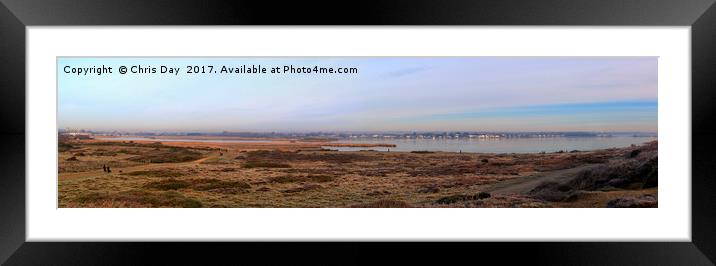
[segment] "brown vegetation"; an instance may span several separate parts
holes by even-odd
[[[409,204],[405,202],[401,201],[391,200],[379,200],[374,202],[362,204],[353,205],[352,207],[355,208],[407,208],[414,207]]]
[[[59,143],[59,207],[365,207],[370,208],[427,207],[432,208],[459,207],[651,207],[657,204],[657,143],[627,148],[535,154],[496,154],[425,152],[383,152],[369,151],[341,152],[306,146],[304,141],[279,143],[273,146],[267,143],[171,143],[82,140],[72,140]],[[548,176],[563,170],[577,173],[572,177],[536,184],[517,194],[492,193],[494,186],[533,178],[540,175]],[[111,167],[112,173],[103,172],[104,165]]]

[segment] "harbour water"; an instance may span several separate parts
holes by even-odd
[[[391,139],[371,138],[343,140],[334,141],[338,143],[359,144],[393,144],[397,147],[343,147],[323,146],[323,148],[341,151],[357,151],[364,150],[409,152],[414,151],[496,153],[531,153],[565,151],[585,151],[610,148],[618,148],[641,144],[658,139],[656,137],[624,135],[616,135],[607,137],[551,137],[541,138],[537,137],[525,138],[507,138],[473,139],[468,138],[454,139]],[[101,139],[127,141],[187,142],[249,143],[256,142],[270,142],[273,140],[220,139],[141,137],[114,137],[112,138],[97,138]]]
[[[565,151],[571,151],[575,150],[584,151],[600,149],[626,147],[633,144],[638,145],[647,142],[657,140],[657,137],[613,136],[611,137],[560,137],[538,138],[510,138],[488,139],[394,139],[390,140],[380,139],[360,139],[337,141],[341,143],[363,144],[376,143],[382,143],[395,144],[397,147],[331,147],[327,146],[323,148],[343,151],[374,150],[379,151],[432,151],[455,152],[500,153],[531,153]]]
[[[226,143],[241,143],[264,142],[271,142],[271,140],[256,140],[234,139],[204,139],[196,138],[198,139],[184,138],[178,138],[142,137],[121,137],[103,138],[99,137],[96,139],[101,140],[128,141],[145,141],[168,142],[210,142],[217,143],[215,142]]]

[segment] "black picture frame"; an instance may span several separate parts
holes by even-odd
[[[121,264],[215,262],[242,263],[244,256],[252,257],[263,253],[262,264],[280,261],[340,264],[382,262],[433,261],[448,263],[467,257],[476,258],[485,263],[495,257],[503,262],[523,262],[554,265],[573,264],[601,265],[606,264],[713,265],[716,258],[716,179],[710,177],[716,172],[716,157],[712,155],[716,124],[712,123],[716,98],[716,9],[713,0],[685,1],[673,0],[578,0],[428,1],[424,0],[372,2],[288,1],[284,3],[273,1],[150,1],[66,0],[56,1],[0,0],[0,122],[3,141],[1,146],[0,207],[0,260],[8,264]],[[465,26],[470,25],[683,26],[691,26],[692,132],[692,242],[659,242],[473,243],[430,245],[411,243],[392,244],[384,243],[113,243],[42,243],[25,241],[25,132],[26,26],[81,26],[85,25],[415,25]],[[374,256],[386,256],[383,260],[373,261]],[[640,226],[623,220],[627,226]]]

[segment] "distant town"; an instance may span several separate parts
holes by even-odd
[[[308,139],[312,138],[327,139],[489,139],[512,138],[544,138],[567,137],[610,137],[619,136],[648,137],[657,137],[657,133],[639,132],[488,132],[466,131],[398,132],[326,132],[322,131],[312,132],[232,132],[228,131],[218,132],[140,132],[118,131],[99,131],[80,129],[72,129],[67,128],[58,130],[59,135],[77,139],[91,139],[97,136],[110,136],[114,137],[129,136],[151,137],[172,136],[200,137],[204,136],[211,137],[271,138],[287,138]]]

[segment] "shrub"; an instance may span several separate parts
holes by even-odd
[[[437,193],[441,190],[438,187],[434,186],[426,186],[428,187],[424,187],[418,190],[419,193]]]
[[[310,175],[306,176],[290,175],[281,176],[269,177],[267,181],[274,183],[287,183],[304,182],[308,181],[324,183],[322,182],[330,182],[335,180],[336,176],[324,175]]]
[[[301,176],[287,175],[284,176],[278,176],[270,177],[269,176],[268,181],[274,183],[288,183],[301,182],[306,180],[306,178]]]
[[[462,201],[478,200],[487,198],[491,198],[491,194],[486,192],[479,192],[479,193],[472,195],[465,195],[461,194],[448,196],[438,199],[435,203],[440,204],[450,204]]]
[[[134,176],[144,176],[163,177],[179,177],[184,175],[182,173],[168,170],[163,170],[159,169],[161,170],[153,170],[135,171],[126,173],[125,175]]]
[[[313,175],[308,177],[311,181],[318,182],[322,182],[320,183],[326,182],[330,182],[334,180],[335,180],[336,177],[335,176],[323,175]]]
[[[576,191],[570,186],[566,184],[562,184],[555,182],[549,181],[551,182],[544,182],[539,185],[528,192],[529,195],[535,198],[547,201],[557,202],[560,201],[564,201],[577,196]]]
[[[191,184],[185,181],[177,180],[172,178],[170,179],[150,182],[144,185],[146,186],[143,187],[150,188],[161,190],[175,190],[184,188],[188,188]]]
[[[240,181],[226,181],[215,179],[195,179],[191,180],[193,189],[205,191],[211,190],[232,189],[238,190],[249,189],[250,185],[244,182]]]
[[[569,182],[570,186],[576,189],[589,190],[601,190],[610,186],[621,188],[641,188],[656,187],[658,184],[658,160],[656,156],[652,158],[644,158],[640,156],[641,159],[625,159],[621,161],[609,163],[581,171],[577,174],[576,178]]]
[[[60,142],[58,145],[58,151],[61,152],[69,151],[77,148],[77,147],[71,144],[67,143]]]
[[[291,165],[285,163],[281,163],[262,161],[256,161],[254,162],[247,162],[242,166],[245,168],[291,168]]]
[[[284,193],[294,193],[312,190],[320,188],[322,188],[322,186],[315,184],[309,184],[299,187],[288,189],[281,191]]]
[[[654,208],[658,207],[658,203],[656,198],[650,195],[646,195],[641,197],[635,198],[636,197],[619,198],[609,201],[606,206],[608,208]]]
[[[175,191],[169,191],[156,194],[142,190],[130,190],[116,193],[103,193],[93,192],[82,195],[77,198],[78,202],[87,207],[107,207],[107,205],[113,206],[134,207],[171,207],[194,208],[199,208],[203,205],[200,201],[186,197]]]
[[[628,158],[634,158],[638,156],[641,152],[642,151],[638,149],[634,149],[636,150],[633,150],[629,153]]]
[[[362,204],[357,204],[350,207],[357,208],[409,208],[414,207],[409,204],[405,202],[401,201],[393,200],[389,200],[383,199],[385,200],[379,200],[375,202]]]

